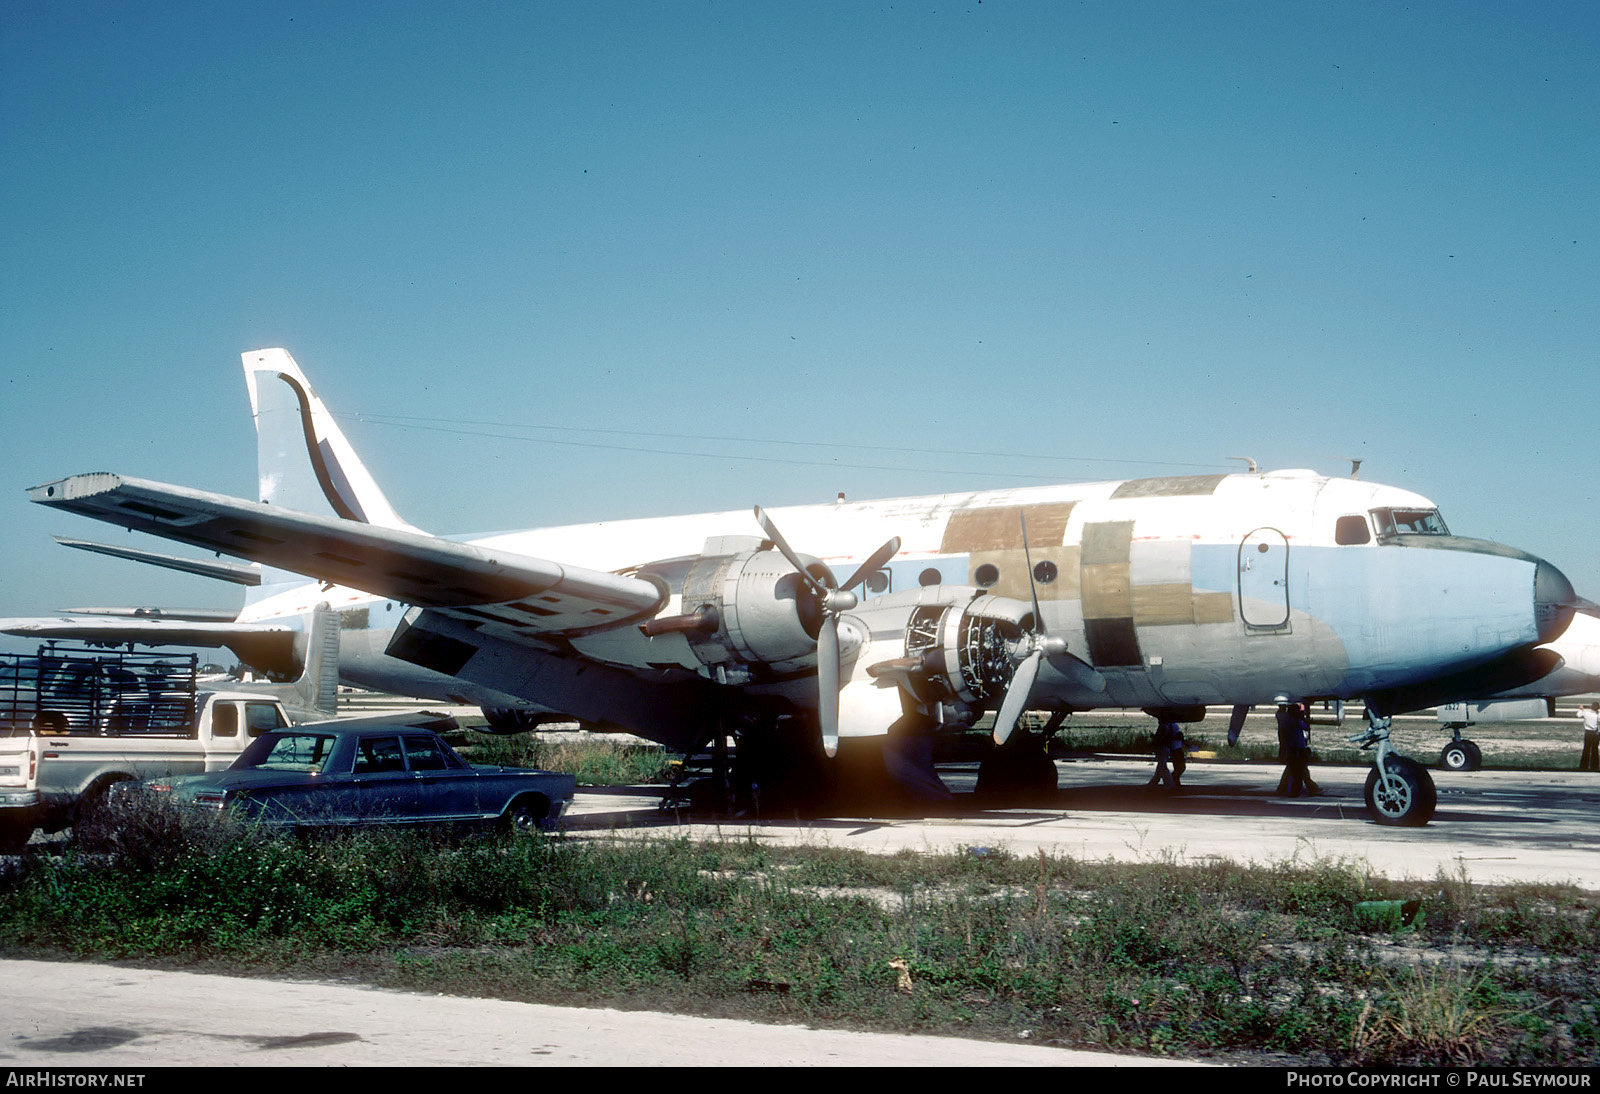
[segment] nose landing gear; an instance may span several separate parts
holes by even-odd
[[[1396,752],[1390,742],[1391,717],[1378,714],[1370,700],[1367,705],[1368,730],[1349,739],[1364,748],[1377,746],[1377,753],[1372,770],[1366,779],[1364,796],[1369,812],[1379,825],[1414,827],[1426,825],[1435,813],[1437,801],[1436,788],[1427,770],[1415,761]]]

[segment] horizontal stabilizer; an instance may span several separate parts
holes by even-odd
[[[203,491],[105,473],[80,475],[30,489],[30,499],[40,504],[415,605],[454,609],[533,634],[569,634],[606,629],[654,616],[669,596],[665,583],[580,568],[433,537],[422,533],[309,514]]]
[[[129,645],[206,647],[229,647],[242,661],[262,670],[287,674],[297,665],[293,647],[296,631],[287,625],[266,623],[202,622],[161,618],[77,617],[0,618],[0,632],[45,641],[78,641],[102,647]]]
[[[221,609],[184,609],[137,607],[75,607],[60,609],[62,613],[70,615],[115,617],[121,618],[210,623],[233,623],[238,615],[236,611]]]
[[[108,545],[56,536],[56,542],[72,548],[140,562],[247,586],[258,586],[261,582],[260,572],[256,566],[216,560],[196,559],[168,555],[132,548]]]

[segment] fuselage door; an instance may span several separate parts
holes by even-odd
[[[1241,543],[1238,556],[1240,607],[1243,620],[1249,628],[1279,628],[1288,624],[1289,617],[1288,580],[1288,544],[1285,536],[1274,528],[1259,528],[1247,535]]]

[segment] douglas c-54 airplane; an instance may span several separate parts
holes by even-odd
[[[396,514],[288,353],[276,348],[243,354],[260,448],[260,502],[100,472],[31,488],[32,501],[261,564],[261,582],[236,622],[170,617],[77,619],[27,633],[121,641],[225,644],[281,661],[310,610],[325,601],[342,614],[341,679],[352,684],[483,705],[502,729],[519,707],[523,726],[547,713],[618,726],[685,752],[730,732],[739,738],[741,763],[764,791],[815,781],[840,746],[872,755],[914,796],[945,795],[930,762],[929,734],[996,708],[994,767],[1053,785],[1054,772],[1033,734],[1012,732],[1024,710],[1068,712],[1123,706],[1192,722],[1212,703],[1241,707],[1291,700],[1364,698],[1376,757],[1366,800],[1380,824],[1423,825],[1433,813],[1434,787],[1424,768],[1389,747],[1390,715],[1527,684],[1559,667],[1558,655],[1534,648],[1559,636],[1583,602],[1557,568],[1518,549],[1451,534],[1432,501],[1394,487],[1297,471],[1168,477],[624,521],[468,537],[433,537]],[[228,580],[253,580],[239,564],[183,560]],[[167,556],[115,550],[164,565]]]

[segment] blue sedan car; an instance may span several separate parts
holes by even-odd
[[[455,724],[449,719],[391,715],[372,718],[307,724],[264,733],[225,771],[146,782],[144,790],[171,793],[176,800],[238,813],[270,825],[297,828],[337,828],[370,825],[447,825],[469,827],[495,826],[511,832],[554,827],[573,798],[576,778],[570,775],[532,769],[470,766],[430,727]]]

